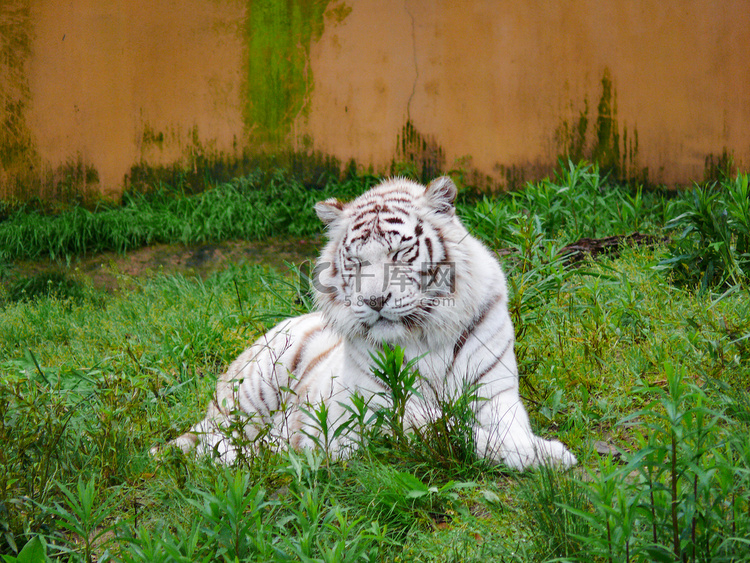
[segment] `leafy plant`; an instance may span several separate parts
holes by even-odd
[[[347,416],[346,412],[342,412],[336,420],[330,420],[330,409],[328,404],[324,402],[313,404],[309,403],[300,409],[306,414],[309,420],[307,424],[308,428],[301,431],[312,440],[324,453],[327,460],[340,455],[339,449],[344,446],[344,440],[348,438],[351,417]]]
[[[509,247],[515,251],[508,260],[512,268],[508,280],[510,290],[508,307],[517,330],[518,338],[522,339],[529,324],[534,324],[534,317],[541,303],[555,298],[564,282],[571,274],[559,252],[556,242],[547,239],[541,230],[539,222],[529,218],[521,222]]]
[[[290,516],[281,520],[281,525],[289,530],[282,541],[288,555],[276,558],[280,560],[321,561],[333,563],[340,563],[377,560],[378,544],[384,540],[383,532],[376,521],[372,521],[369,527],[362,529],[364,518],[349,518],[345,510],[338,506],[330,507],[325,500],[326,491],[319,488],[310,489],[293,489],[291,494],[293,502]]]
[[[459,502],[462,492],[474,489],[477,484],[471,481],[456,481],[450,480],[444,483],[433,483],[410,472],[401,470],[392,463],[384,463],[376,459],[366,458],[364,462],[352,464],[346,472],[341,474],[339,483],[333,490],[349,506],[355,514],[360,514],[366,521],[377,520],[382,528],[387,528],[389,535],[396,541],[400,541],[412,531],[424,527],[429,527],[435,518],[442,518],[453,504]]]
[[[748,496],[750,471],[746,459],[747,445],[743,439],[741,444],[727,435],[721,424],[725,420],[722,411],[708,408],[705,391],[687,379],[685,370],[668,363],[664,365],[665,387],[657,386],[641,387],[637,392],[654,394],[657,398],[645,408],[623,419],[634,433],[637,449],[626,457],[626,464],[619,469],[606,460],[599,464],[598,471],[589,471],[589,484],[580,483],[588,489],[593,512],[566,505],[567,509],[587,521],[591,530],[585,535],[578,535],[586,553],[597,555],[608,561],[748,561],[750,553],[742,557],[744,540],[750,533],[750,500]]]
[[[524,516],[528,521],[529,527],[534,530],[534,541],[538,550],[550,557],[575,559],[579,557],[585,558],[586,550],[586,539],[589,535],[589,524],[586,517],[581,517],[580,512],[588,509],[591,486],[582,484],[570,475],[544,465],[526,479],[519,483],[518,495],[524,506]]]
[[[26,543],[23,548],[16,556],[8,555],[2,555],[4,563],[46,563],[51,561],[47,553],[47,546],[43,539],[39,536],[36,536]]]
[[[404,349],[398,346],[392,347],[384,343],[382,352],[372,356],[373,364],[371,368],[374,375],[384,383],[388,390],[377,394],[385,403],[386,407],[380,411],[384,417],[387,425],[397,443],[405,444],[407,440],[406,430],[407,426],[407,407],[414,398],[421,398],[416,386],[420,375],[414,367],[420,358],[405,359]]]
[[[228,561],[266,558],[270,555],[273,542],[270,527],[264,523],[264,517],[273,504],[265,499],[266,493],[258,484],[251,487],[248,473],[238,472],[232,475],[228,472],[218,478],[214,491],[194,490],[200,500],[190,500],[191,504],[197,508],[203,520],[202,530],[207,542],[213,545],[215,554]]]
[[[750,268],[750,188],[747,174],[739,174],[734,181],[728,180],[702,187],[696,185],[693,190],[683,193],[670,208],[672,216],[665,228],[680,232],[670,247],[671,256],[660,262],[660,267],[671,269],[677,279],[689,282],[698,281],[702,290],[719,285],[747,285]]]
[[[560,165],[553,178],[527,184],[523,190],[512,192],[500,197],[485,196],[474,205],[460,205],[460,214],[473,233],[495,247],[504,247],[515,240],[523,222],[529,221],[536,226],[536,231],[545,238],[556,240],[564,245],[584,237],[600,237],[631,233],[639,229],[652,230],[661,228],[665,199],[656,192],[644,192],[642,188],[630,188],[609,184],[602,176],[597,166],[582,162],[577,164],[570,161]]]
[[[132,536],[127,529],[118,530],[118,536],[126,547],[124,562],[156,561],[188,563],[198,561],[241,561],[274,560],[277,541],[273,538],[273,526],[267,521],[276,502],[266,500],[266,491],[258,484],[250,487],[249,474],[241,471],[233,473],[224,471],[218,475],[212,491],[197,487],[192,488],[193,497],[185,499],[195,510],[189,526],[177,525],[175,530],[161,529],[154,535],[146,528],[139,528]]]
[[[92,478],[85,482],[80,476],[75,490],[68,489],[65,485],[57,483],[65,498],[65,503],[56,502],[51,506],[43,507],[46,514],[54,518],[55,528],[63,533],[56,533],[52,536],[54,549],[60,552],[68,554],[80,554],[81,559],[88,563],[93,561],[94,549],[101,549],[107,542],[103,540],[111,528],[104,523],[111,517],[116,507],[115,497],[111,496],[107,499],[102,499],[97,489],[95,479]]]
[[[371,396],[366,399],[360,392],[354,392],[347,401],[339,402],[339,405],[347,412],[346,419],[342,424],[345,429],[347,438],[360,448],[365,448],[382,436],[382,432],[384,421],[384,416],[380,413],[378,409],[374,409],[371,404],[375,398]]]
[[[44,517],[40,508],[54,494],[53,477],[70,479],[75,472],[74,467],[82,465],[78,446],[80,442],[70,428],[75,425],[77,411],[85,404],[80,392],[85,392],[85,384],[80,391],[70,379],[61,377],[59,370],[43,369],[32,352],[27,350],[23,359],[8,362],[1,366],[4,376],[0,390],[0,442],[5,445],[0,450],[0,504],[3,508],[4,539],[15,552],[23,532],[37,532],[42,529]]]
[[[421,459],[425,465],[442,469],[448,475],[456,476],[465,469],[487,471],[486,462],[477,459],[475,445],[474,433],[476,422],[476,414],[481,405],[480,386],[465,384],[452,395],[448,393],[438,397],[427,414],[427,423],[412,430],[413,439],[409,449],[414,460]]]

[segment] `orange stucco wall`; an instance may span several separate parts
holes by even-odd
[[[659,2],[602,0],[502,2],[498,0],[293,0],[4,0],[0,6],[0,123],[0,197],[57,185],[73,174],[79,182],[111,195],[121,192],[134,165],[197,165],[196,155],[240,158],[242,154],[283,150],[316,151],[384,171],[393,159],[404,159],[404,128],[408,121],[422,147],[439,152],[442,169],[463,167],[499,185],[548,173],[562,153],[602,158],[622,176],[672,184],[703,179],[707,164],[723,155],[742,169],[750,160],[750,1],[663,0]],[[280,18],[292,22],[277,33],[300,34],[286,41],[279,61],[297,60],[274,82],[273,38],[265,40],[270,24]],[[257,124],[261,96],[273,102],[278,92],[286,95],[280,118],[262,126],[280,128],[273,136]],[[322,15],[312,28],[304,21]]]

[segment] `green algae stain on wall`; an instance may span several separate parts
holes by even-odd
[[[602,93],[598,106],[598,112],[595,127],[595,138],[592,153],[592,159],[599,164],[601,170],[606,173],[613,172],[620,176],[622,165],[620,157],[620,136],[618,131],[617,114],[617,100],[609,70],[605,69],[601,82],[602,86]]]
[[[36,198],[69,202],[79,202],[94,201],[98,199],[99,179],[98,172],[78,154],[70,157],[63,163],[53,168],[40,157],[35,138],[27,120],[27,113],[33,101],[28,78],[34,35],[34,21],[32,15],[32,0],[2,0],[0,4],[0,200],[15,201],[27,201]]]
[[[563,156],[575,162],[579,162],[586,157],[586,133],[588,128],[589,114],[589,104],[588,99],[584,98],[584,109],[579,111],[578,118],[571,122],[565,120],[556,128],[555,135],[556,142]]]
[[[593,131],[589,131],[590,116],[588,99],[584,99],[584,109],[579,112],[579,116],[572,124],[564,120],[556,131],[556,140],[562,157],[576,162],[585,159],[598,163],[601,172],[607,174],[614,180],[627,181],[648,182],[648,169],[638,169],[638,131],[634,128],[629,136],[627,127],[623,126],[621,135],[617,114],[617,94],[609,69],[605,69],[601,81],[601,93],[597,107],[597,112],[593,127]]]
[[[319,39],[324,29],[324,14],[330,0],[248,0],[245,28],[248,55],[245,72],[245,84],[243,116],[246,129],[251,139],[274,148],[281,147],[288,138],[295,118],[307,110],[306,104],[313,87],[313,79],[309,62],[311,42]]]
[[[40,164],[33,138],[26,121],[26,112],[31,100],[27,74],[28,61],[31,55],[31,46],[32,24],[30,12],[30,0],[22,0],[14,2],[0,2],[0,198],[23,197],[23,192],[28,190],[28,184],[38,180]]]
[[[426,183],[442,173],[445,168],[445,153],[434,136],[427,137],[416,128],[411,120],[407,120],[397,138],[397,148],[396,159],[391,162],[390,172],[392,176],[405,175]]]

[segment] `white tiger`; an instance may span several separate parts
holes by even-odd
[[[474,437],[477,455],[519,469],[546,463],[568,468],[577,460],[560,441],[548,441],[534,435],[519,396],[517,367],[514,352],[514,333],[507,306],[507,292],[504,274],[493,254],[467,231],[455,214],[456,187],[448,177],[440,177],[426,187],[402,178],[387,180],[345,205],[333,198],[316,204],[315,212],[327,226],[329,240],[317,264],[315,280],[317,311],[284,321],[256,341],[234,361],[219,379],[215,397],[204,420],[171,443],[187,451],[196,447],[201,454],[216,452],[225,463],[233,460],[237,453],[228,429],[238,411],[248,414],[250,422],[243,427],[250,441],[263,429],[278,441],[296,448],[314,447],[321,434],[304,411],[326,402],[331,424],[346,419],[344,405],[355,391],[371,400],[370,409],[380,404],[386,386],[370,372],[371,358],[386,343],[403,347],[406,359],[417,358],[419,396],[412,396],[407,405],[407,422],[416,427],[428,421],[439,398],[453,397],[477,383],[481,400],[476,402]],[[344,435],[330,444],[330,450],[343,455],[350,442]]]

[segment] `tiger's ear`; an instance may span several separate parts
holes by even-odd
[[[443,214],[453,214],[455,210],[453,205],[457,195],[457,188],[451,179],[445,175],[432,181],[426,188],[425,196],[429,205],[437,212]]]
[[[341,217],[344,205],[335,198],[331,198],[324,201],[316,203],[314,207],[316,213],[319,218],[326,226]]]

